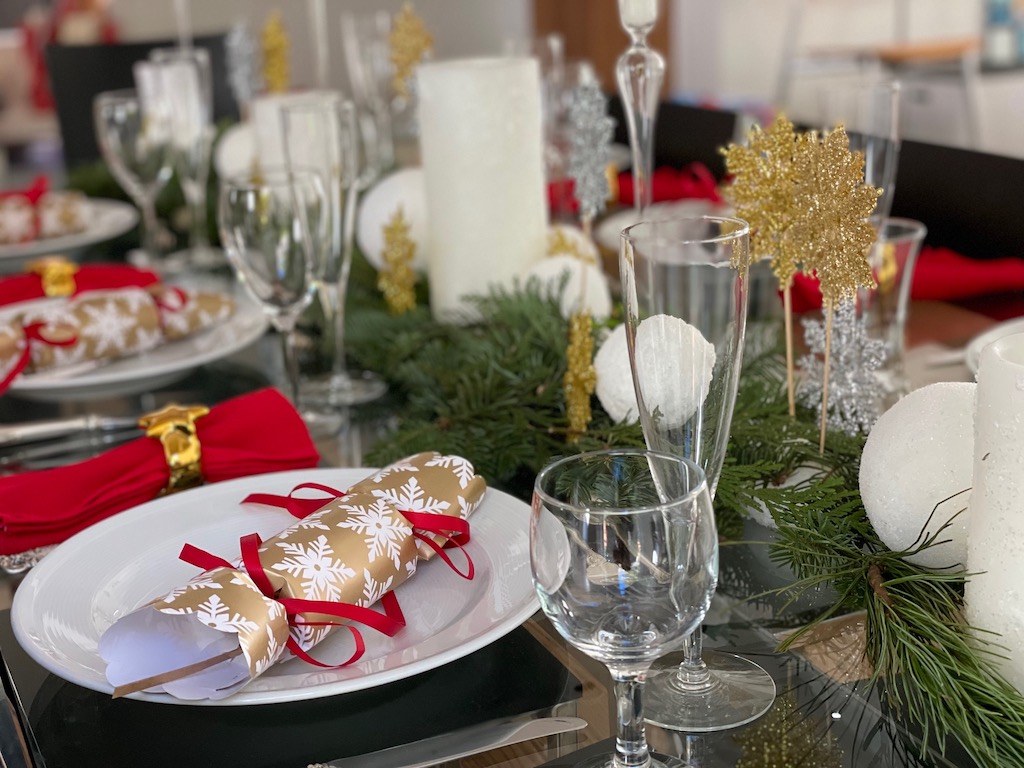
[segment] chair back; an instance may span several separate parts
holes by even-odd
[[[146,59],[153,48],[174,46],[172,39],[114,44],[82,45],[49,45],[46,50],[46,60],[63,146],[65,167],[69,169],[99,160],[100,153],[96,140],[92,111],[93,97],[100,92],[134,87],[132,65],[139,60]],[[209,54],[213,79],[214,101],[214,120],[238,119],[239,109],[228,83],[224,38],[223,34],[196,37],[193,45],[207,49]]]

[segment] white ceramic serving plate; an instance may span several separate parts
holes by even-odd
[[[10,385],[10,392],[34,400],[55,401],[136,394],[164,386],[182,378],[199,366],[228,356],[245,348],[264,334],[269,323],[266,313],[254,302],[238,292],[236,296],[236,310],[227,321],[181,340],[163,345],[147,352],[99,365],[86,364],[21,375]]]
[[[96,198],[85,200],[85,220],[88,226],[84,231],[59,237],[39,239],[24,243],[0,245],[0,267],[6,268],[15,266],[4,262],[20,262],[34,257],[56,254],[66,255],[71,252],[112,239],[126,232],[136,224],[139,217],[137,209],[127,202]]]
[[[1006,336],[1018,333],[1024,333],[1024,318],[1015,318],[999,324],[971,340],[966,348],[965,359],[966,365],[973,374],[977,374],[981,352],[986,346],[995,341]]]
[[[57,676],[90,689],[111,693],[97,649],[100,636],[117,618],[189,580],[197,569],[178,560],[179,549],[187,542],[230,559],[237,557],[239,536],[255,532],[268,539],[294,522],[284,510],[239,503],[250,492],[286,493],[299,483],[312,481],[344,489],[374,472],[370,469],[321,469],[290,471],[228,481],[157,499],[108,519],[80,533],[57,548],[29,573],[15,595],[11,618],[16,637],[33,659]],[[135,694],[131,697],[153,702],[215,706],[269,704],[342,694],[406,678],[458,659],[504,636],[538,610],[529,563],[529,505],[491,488],[471,519],[471,541],[465,546],[477,571],[472,582],[460,577],[438,558],[422,564],[414,576],[395,590],[408,623],[393,639],[365,629],[366,653],[356,664],[326,671],[295,659],[276,665],[233,696],[220,701],[182,702],[166,694]],[[335,632],[314,648],[314,657],[341,661],[352,651],[349,632]]]

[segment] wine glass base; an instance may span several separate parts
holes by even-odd
[[[373,373],[364,371],[347,371],[344,375],[330,374],[317,378],[303,379],[301,386],[301,400],[303,404],[318,409],[359,405],[374,401],[383,396],[387,390],[387,384]]]
[[[770,708],[775,699],[776,687],[773,678],[756,663],[737,655],[705,649],[702,653],[702,658],[712,677],[712,684],[706,692],[695,693],[682,688],[678,683],[676,663],[668,667],[653,668],[648,672],[644,695],[645,721],[663,728],[697,733],[724,730],[740,726],[756,720]]]
[[[574,764],[572,768],[623,768],[624,763],[616,762],[616,754],[611,753],[587,758]],[[685,768],[685,762],[679,759],[651,753],[651,759],[645,768]]]

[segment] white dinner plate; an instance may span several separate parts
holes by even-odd
[[[968,368],[972,373],[977,374],[981,351],[991,343],[1003,337],[1017,333],[1024,333],[1024,317],[1021,317],[1002,322],[971,340],[966,348],[965,361]]]
[[[85,200],[85,211],[83,217],[87,224],[87,228],[81,232],[57,237],[39,239],[24,243],[0,245],[0,262],[24,260],[41,256],[55,254],[64,254],[112,239],[128,231],[137,223],[139,216],[137,209],[132,205],[123,201],[95,198]],[[12,265],[2,264],[5,269]]]
[[[136,394],[153,390],[182,378],[199,366],[228,356],[243,349],[263,335],[269,324],[267,316],[257,304],[236,291],[236,310],[228,320],[206,330],[146,352],[91,367],[86,364],[21,375],[12,382],[9,392],[34,400],[55,401]]]
[[[713,215],[727,215],[727,206],[707,200],[696,199],[656,203],[648,208],[643,216],[643,220],[661,220],[679,217]],[[620,237],[622,230],[640,221],[640,216],[633,207],[610,215],[597,224],[594,233],[595,240],[601,247],[617,253],[620,246]]]
[[[34,660],[59,677],[97,691],[111,693],[97,649],[100,636],[118,617],[188,581],[198,571],[177,559],[185,542],[230,559],[237,556],[239,537],[255,531],[266,539],[289,526],[293,519],[283,510],[239,503],[250,492],[287,493],[298,483],[312,481],[343,489],[370,475],[373,469],[320,469],[290,471],[227,481],[157,499],[103,521],[67,540],[30,572],[16,592],[11,613],[12,626],[19,643]],[[268,704],[342,694],[406,678],[456,660],[504,636],[532,615],[538,606],[531,578],[528,540],[529,506],[509,495],[490,489],[471,519],[471,540],[465,547],[475,566],[474,580],[462,579],[437,557],[423,565],[396,592],[408,625],[391,639],[365,629],[366,654],[354,664],[339,669],[323,670],[296,659],[275,665],[235,695],[219,701],[184,702],[165,694],[135,694],[131,697],[153,702],[215,706]],[[335,632],[313,649],[315,657],[341,660],[352,645],[349,632]]]

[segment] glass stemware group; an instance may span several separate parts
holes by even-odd
[[[171,154],[171,129],[168,111],[159,106],[159,100],[148,100],[135,89],[102,92],[96,96],[93,103],[93,113],[98,143],[103,157],[113,176],[141,211],[141,247],[147,261],[152,264],[161,250],[158,239],[159,227],[155,205],[156,197],[172,175]],[[147,81],[146,70],[142,68],[140,83],[144,88]]]
[[[713,499],[725,457],[738,384],[746,322],[749,233],[746,222],[731,218],[698,217],[641,222],[622,231],[620,265],[628,347],[642,427],[649,449],[690,459],[703,469]],[[775,686],[771,677],[755,663],[728,653],[702,653],[702,631],[698,628],[689,636],[681,665],[652,670],[648,677],[648,720],[664,727],[695,732],[732,728],[761,716],[774,702]]]
[[[562,636],[573,646],[608,666],[614,681],[617,717],[616,754],[598,758],[591,765],[619,768],[652,765],[644,730],[643,688],[646,670],[659,655],[678,648],[704,617],[716,586],[718,549],[710,498],[702,470],[694,463],[679,457],[632,448],[583,454],[552,462],[537,476],[533,497],[530,536],[531,566],[542,609]]]
[[[309,405],[333,407],[365,403],[380,397],[386,389],[384,381],[369,372],[347,370],[345,353],[345,301],[354,248],[355,219],[359,193],[379,171],[364,153],[355,106],[335,93],[322,92],[281,107],[282,132],[285,161],[290,168],[319,168],[327,195],[327,233],[316,263],[317,290],[322,298],[327,331],[333,342],[331,370],[326,378],[305,382],[303,397]]]
[[[218,212],[220,234],[229,260],[248,292],[262,305],[282,339],[285,367],[292,400],[296,405],[299,401],[299,375],[294,332],[298,317],[312,299],[315,267],[321,242],[326,235],[328,197],[319,173],[307,170],[267,169],[255,176],[249,175],[222,180]]]

